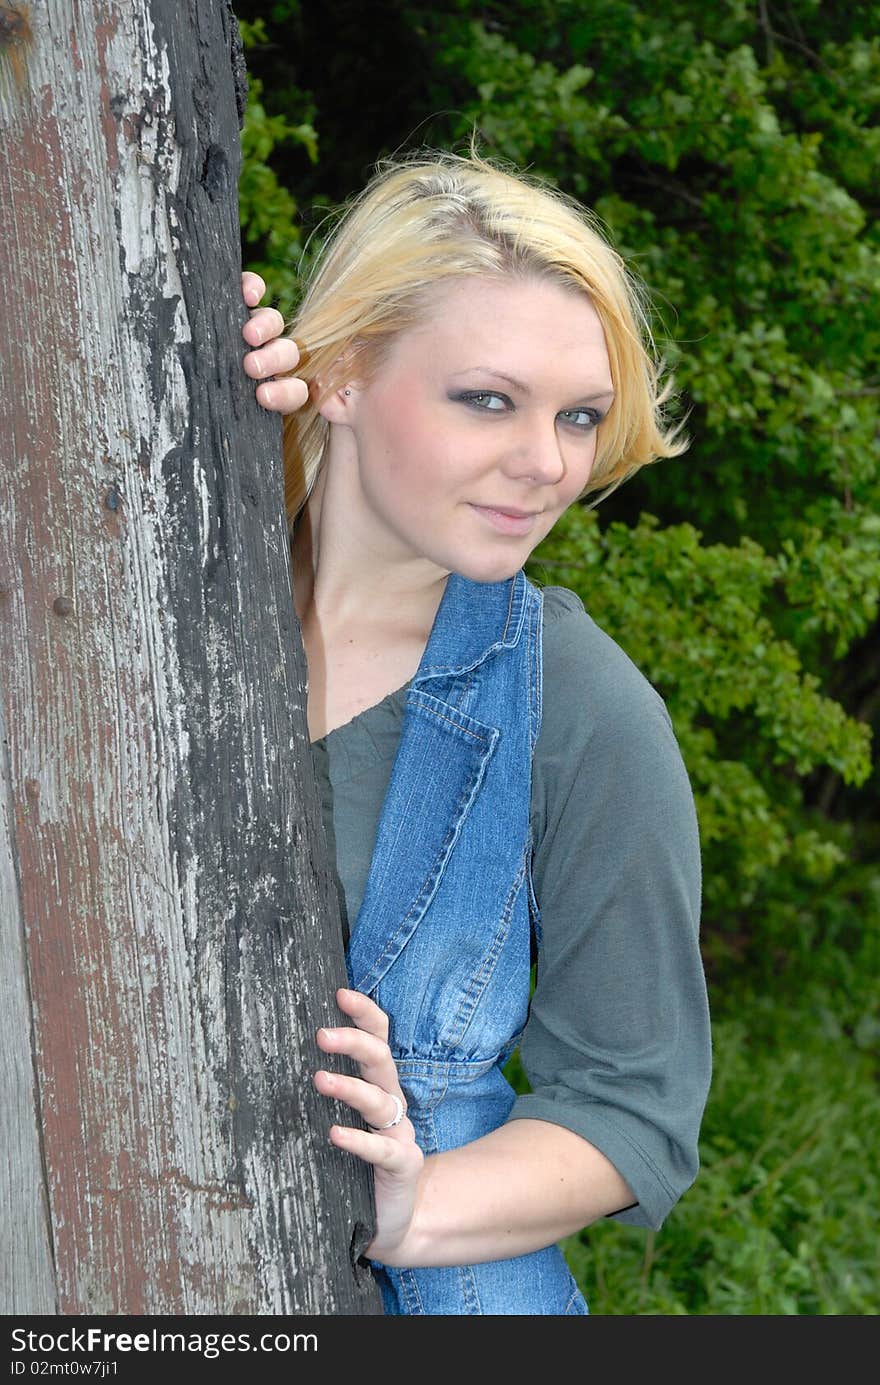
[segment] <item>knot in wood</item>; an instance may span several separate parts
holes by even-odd
[[[33,37],[30,21],[30,7],[22,3],[5,3],[0,0],[0,45],[5,46],[30,43]]]

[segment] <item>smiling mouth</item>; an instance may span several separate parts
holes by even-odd
[[[489,512],[519,519],[533,518],[542,512],[526,511],[514,508],[475,505],[475,508]]]
[[[524,536],[530,532],[533,527],[539,512],[525,512],[517,510],[504,510],[473,504],[472,508],[486,520],[496,531],[512,536]]]

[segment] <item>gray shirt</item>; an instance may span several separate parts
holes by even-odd
[[[697,1174],[699,1128],[710,1082],[711,1050],[706,989],[698,942],[701,889],[699,834],[691,787],[664,701],[627,655],[587,614],[579,597],[563,587],[544,587],[543,722],[534,755],[531,800],[534,884],[543,932],[527,1024],[520,1043],[520,1060],[532,1091],[518,1096],[507,1119],[532,1118],[559,1124],[583,1136],[609,1158],[633,1190],[638,1205],[615,1214],[618,1220],[656,1228]],[[407,684],[311,745],[328,841],[335,865],[345,936],[359,910],[403,718]]]

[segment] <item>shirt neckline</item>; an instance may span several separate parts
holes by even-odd
[[[338,737],[349,729],[357,729],[357,726],[364,725],[373,714],[378,714],[381,710],[394,703],[403,699],[413,680],[409,679],[406,683],[388,693],[378,702],[364,709],[346,722],[334,727],[322,737],[310,742],[311,747],[325,747],[330,737]]]

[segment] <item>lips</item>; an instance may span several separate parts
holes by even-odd
[[[497,530],[503,533],[516,536],[522,536],[528,533],[533,526],[539,512],[530,512],[517,509],[488,507],[474,504],[472,508]]]

